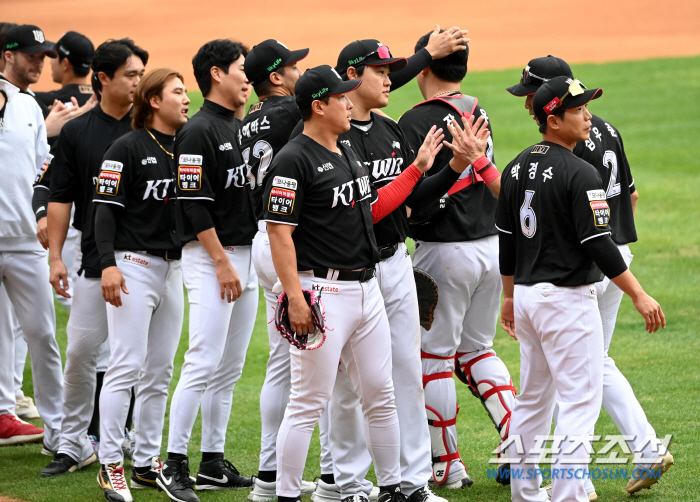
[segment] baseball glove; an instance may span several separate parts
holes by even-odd
[[[320,300],[320,292],[314,291],[303,290],[304,297],[311,310],[314,327],[314,332],[306,335],[298,335],[292,331],[288,315],[288,310],[289,302],[285,291],[278,296],[278,302],[275,314],[275,325],[282,337],[286,338],[291,345],[301,350],[313,350],[322,346],[326,338],[325,330],[326,332],[323,307]]]
[[[413,268],[416,285],[420,320],[420,324],[427,332],[431,329],[434,318],[434,312],[438,302],[438,286],[435,280],[425,271],[417,268]]]

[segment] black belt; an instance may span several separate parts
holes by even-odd
[[[142,251],[148,254],[154,256],[159,257],[167,261],[173,261],[180,260],[182,256],[182,248],[166,250],[150,250]]]
[[[353,281],[366,282],[375,277],[375,267],[369,267],[358,270],[353,270],[349,271],[345,270],[323,269],[313,269],[313,273],[315,277],[331,280],[346,281]]]
[[[400,243],[395,243],[397,244],[383,246],[378,248],[379,256],[381,261],[388,259],[394,256],[398,249]]]

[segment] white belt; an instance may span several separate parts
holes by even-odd
[[[263,220],[262,220],[258,222],[258,231],[263,233],[267,233],[267,222]]]

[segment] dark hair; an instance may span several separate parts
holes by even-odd
[[[192,60],[193,68],[196,81],[203,96],[206,97],[210,92],[212,87],[211,76],[211,67],[219,67],[224,73],[228,74],[230,65],[242,55],[245,57],[248,53],[248,48],[242,43],[226,39],[218,39],[207,43],[202,46]]]
[[[85,68],[79,65],[78,66],[74,65],[70,59],[69,60],[75,76],[80,77],[85,77],[90,73],[90,68]],[[60,63],[67,57],[62,54],[58,52],[58,59]]]
[[[300,110],[303,122],[310,120],[313,115],[313,110],[311,105],[307,106],[309,107],[301,108]],[[330,96],[326,96],[324,97],[319,99],[319,101],[323,101],[326,104],[328,104],[330,100]]]
[[[18,26],[17,24],[13,23],[4,22],[0,22],[0,52],[3,54],[0,54],[0,59],[4,60],[4,40],[7,33],[13,28]]]
[[[123,65],[134,55],[140,58],[145,66],[148,60],[149,55],[147,51],[135,45],[134,41],[128,38],[125,38],[117,40],[111,39],[104,42],[95,50],[91,66],[93,71],[92,80],[93,91],[100,97],[102,88],[98,75],[101,72],[106,74],[109,78],[113,78],[117,69]]]
[[[362,77],[364,73],[366,66],[365,64],[361,64],[357,66],[350,66],[354,68],[355,68],[357,76]],[[342,75],[341,76],[342,80],[347,81],[349,80],[347,73],[347,69],[346,72]]]
[[[252,86],[257,96],[265,96],[271,94],[273,87],[274,87],[268,75],[266,79],[259,83]],[[277,73],[282,76],[284,75],[286,70],[283,64],[272,73]]]
[[[554,115],[558,117],[562,120],[564,120],[566,110],[562,108],[558,108],[553,111],[551,115]],[[544,123],[539,125],[539,132],[543,134],[546,133],[547,129],[547,122],[545,121]]]
[[[138,129],[147,127],[152,119],[153,115],[153,110],[150,104],[150,99],[154,96],[163,97],[162,92],[167,81],[172,77],[176,77],[183,81],[185,81],[179,72],[166,68],[160,68],[148,72],[140,81],[137,86],[135,91],[132,115],[132,125],[133,129]]]
[[[467,73],[467,67],[469,47],[465,42],[466,50],[462,51],[457,51],[441,59],[433,60],[429,66],[430,69],[435,75],[439,79],[447,82],[458,83],[464,79]],[[421,37],[414,48],[416,53],[427,46],[431,32]]]

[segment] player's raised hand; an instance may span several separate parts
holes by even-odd
[[[71,298],[71,295],[67,291],[69,288],[68,273],[65,264],[59,260],[52,260],[50,263],[50,282],[57,294],[66,298]]]
[[[443,144],[453,151],[455,161],[453,168],[459,172],[461,172],[485,154],[487,146],[487,140],[491,132],[487,129],[488,123],[483,116],[479,117],[475,122],[473,114],[469,119],[462,117],[463,129],[454,118],[448,128],[453,137],[452,143],[443,140]]]
[[[444,137],[443,130],[438,128],[433,125],[427,134],[422,145],[417,154],[413,164],[423,173],[429,170],[432,166],[437,153],[441,150]]]
[[[642,293],[636,297],[632,297],[633,304],[637,310],[645,320],[645,330],[650,333],[654,333],[661,327],[665,329],[666,325],[665,316],[661,308],[660,304],[646,293]]]
[[[288,295],[289,302],[288,313],[291,330],[298,335],[304,335],[313,333],[315,328],[313,322],[311,310],[302,293],[301,295],[294,296],[292,297]]]
[[[501,310],[501,318],[500,322],[501,326],[510,336],[516,340],[518,340],[515,330],[514,315],[513,298],[509,298],[505,297],[503,302]]]
[[[467,38],[468,30],[462,30],[458,27],[452,27],[440,33],[441,27],[437,23],[432,34],[430,35],[426,49],[430,54],[433,60],[443,58],[457,51],[466,50],[466,43],[471,40]]]
[[[221,299],[225,299],[229,303],[234,302],[242,293],[242,286],[238,275],[230,261],[227,258],[216,265],[216,273],[220,288]]]
[[[122,306],[121,293],[129,294],[124,278],[117,266],[112,266],[103,270],[102,273],[101,283],[103,296],[106,302],[116,307]]]

